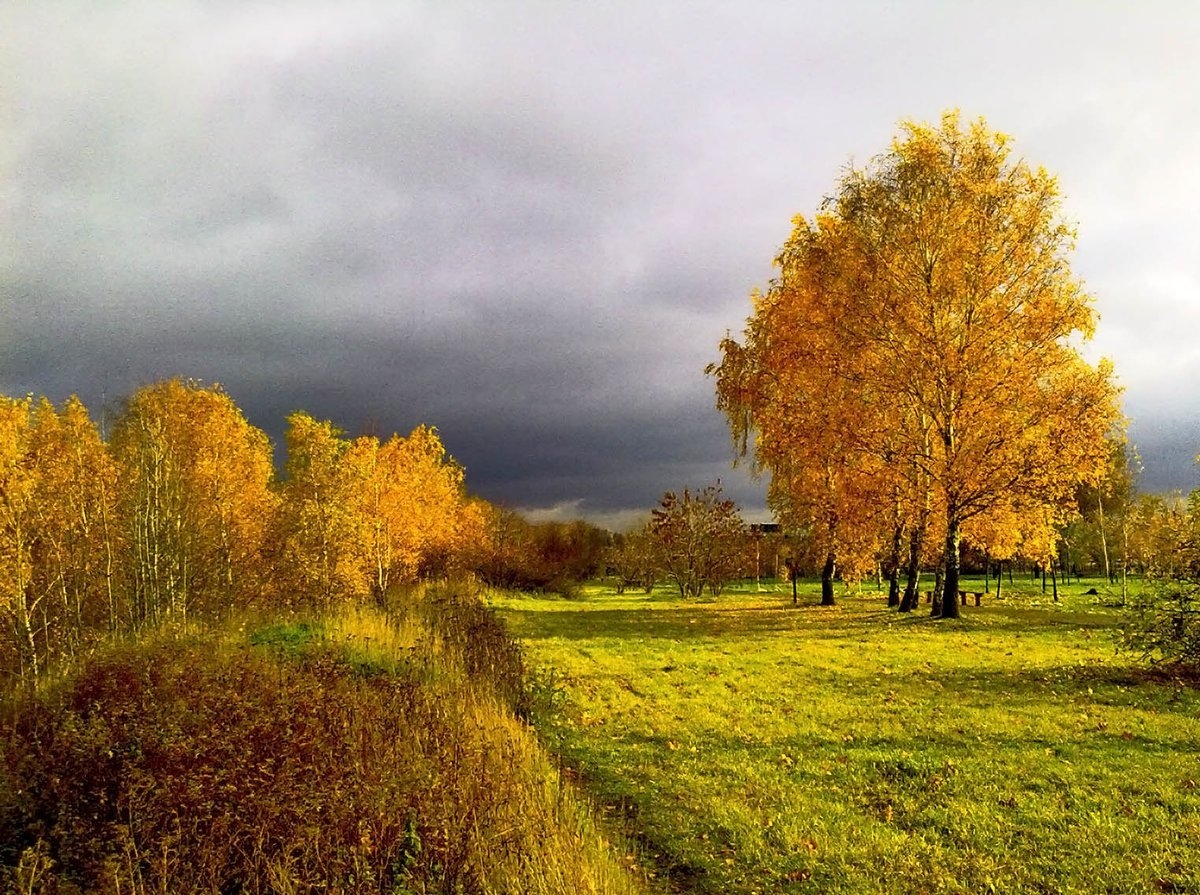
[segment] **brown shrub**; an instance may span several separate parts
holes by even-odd
[[[9,699],[2,722],[11,733],[0,752],[0,871],[32,892],[308,893],[357,893],[551,891],[564,885],[594,891],[632,891],[633,882],[617,873],[609,851],[586,842],[576,803],[570,801],[528,730],[461,666],[430,661],[429,653],[387,667],[303,628],[286,651],[195,638],[124,647],[92,662],[53,688]],[[460,653],[468,636],[490,637],[488,625],[470,611],[444,606],[436,611],[460,614],[446,639]],[[511,666],[512,657],[495,642],[474,661],[490,666]],[[40,873],[40,889],[28,884],[32,872]]]

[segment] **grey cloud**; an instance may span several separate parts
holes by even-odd
[[[737,500],[761,508],[763,489],[729,467],[730,444],[703,370],[726,331],[741,332],[751,287],[764,284],[793,214],[813,212],[845,163],[882,151],[900,116],[932,117],[955,102],[1016,134],[1021,150],[1059,172],[1082,231],[1076,269],[1097,294],[1137,423],[1150,481],[1184,482],[1185,420],[1200,410],[1185,388],[1163,395],[1165,352],[1175,359],[1171,381],[1200,376],[1178,324],[1200,281],[1190,248],[1197,236],[1186,199],[1198,127],[1175,86],[1197,74],[1184,36],[1200,32],[1200,16],[1180,16],[1167,35],[1136,17],[1079,5],[1012,4],[1003,19],[927,1],[900,8],[813,5],[441,3],[114,3],[86,9],[54,2],[0,11],[14,101],[0,116],[7,138],[0,154],[0,390],[81,396],[93,407],[164,375],[222,381],[254,422],[279,439],[286,414],[301,408],[347,427],[405,431],[420,422],[437,424],[479,493],[517,505],[614,514],[651,505],[663,490],[722,479]],[[1132,136],[1119,116],[1132,109],[1141,117]]]

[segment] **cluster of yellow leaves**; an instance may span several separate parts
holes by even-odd
[[[0,397],[0,614],[6,636],[0,647],[3,666],[20,668],[35,674],[49,657],[77,649],[85,631],[110,625],[114,611],[114,541],[118,534],[114,522],[117,476],[115,466],[82,404],[74,398],[65,403],[60,413],[48,401]]]
[[[392,582],[416,580],[424,564],[457,552],[465,536],[476,534],[473,522],[478,514],[466,506],[462,468],[449,459],[435,429],[421,425],[406,438],[393,435],[386,443],[368,435],[349,441],[329,422],[319,422],[303,412],[289,416],[287,475],[281,524],[281,542],[292,584],[300,594],[314,595],[326,603],[348,595],[371,592],[381,599]]]
[[[264,433],[249,424],[229,396],[219,389],[175,379],[142,388],[129,399],[111,438],[112,453],[122,473],[121,507],[132,549],[138,560],[133,564],[132,612],[135,624],[158,621],[165,617],[184,618],[191,612],[212,613],[231,603],[247,602],[262,585],[266,527],[278,502],[271,489],[272,461],[270,444]]]

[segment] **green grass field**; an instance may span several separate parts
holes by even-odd
[[[549,743],[609,810],[623,817],[640,846],[641,859],[666,891],[873,893],[1200,893],[1200,693],[1191,686],[1137,669],[1133,656],[1116,651],[1121,616],[1106,596],[1083,595],[1096,581],[1064,587],[1058,604],[1031,582],[1018,581],[953,623],[930,620],[927,606],[907,618],[887,609],[873,586],[826,609],[816,607],[816,585],[807,585],[794,609],[788,585],[747,586],[709,602],[683,603],[664,587],[649,596],[591,586],[580,600],[492,595],[540,675],[537,724]]]

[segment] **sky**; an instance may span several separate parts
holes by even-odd
[[[1088,355],[1114,360],[1146,490],[1192,489],[1200,480],[1200,174],[1200,3],[1149,2],[679,2],[248,0],[109,2],[11,1],[0,6],[0,393],[80,397],[100,417],[139,386],[174,375],[221,383],[253,423],[281,442],[286,415],[301,408],[354,434],[436,425],[475,493],[543,519],[581,517],[613,526],[654,505],[664,491],[720,481],[750,516],[762,516],[763,486],[732,465],[732,445],[704,370],[725,334],[742,332],[753,287],[766,285],[794,214],[812,214],[846,168],[886,150],[902,119],[936,121],[953,107],[1013,136],[1017,155],[1056,174],[1079,236],[1071,266],[1094,297],[1101,321]]]

